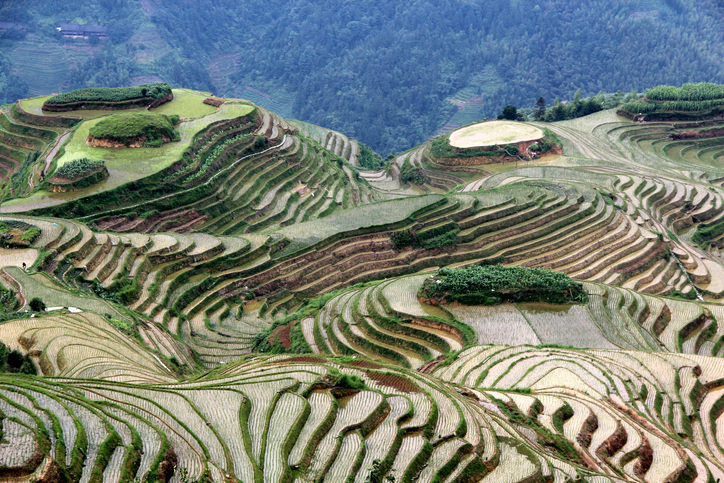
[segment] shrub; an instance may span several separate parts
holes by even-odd
[[[405,229],[398,232],[393,233],[390,238],[394,246],[399,249],[409,246],[419,246],[419,242],[417,236],[415,232],[409,229]]]
[[[71,180],[75,180],[86,176],[97,169],[101,168],[105,165],[105,161],[101,160],[97,161],[86,158],[81,158],[69,162],[60,167],[56,172],[54,176]]]
[[[421,168],[413,166],[406,159],[401,169],[401,173],[400,178],[403,183],[415,183],[421,185],[425,184],[427,180],[425,176],[424,172]]]
[[[426,279],[421,290],[423,297],[452,302],[455,301],[467,304],[495,304],[503,302],[514,302],[537,301],[552,303],[588,302],[588,297],[581,284],[562,273],[537,268],[509,267],[498,265],[473,265],[468,267],[439,269],[436,276]]]
[[[36,369],[29,356],[23,354],[17,350],[10,351],[1,341],[0,344],[0,372],[37,375]]]
[[[107,139],[124,142],[145,136],[147,144],[160,141],[163,143],[163,138],[174,140],[179,140],[180,136],[175,130],[169,117],[161,114],[154,114],[142,112],[132,112],[112,115],[104,119],[90,129],[89,133],[93,138]]]
[[[29,302],[29,306],[33,312],[40,312],[45,310],[46,309],[46,305],[40,298],[34,297]]]
[[[384,168],[387,164],[387,161],[386,161],[368,147],[364,145],[360,145],[359,166],[364,169],[371,170],[376,170]]]
[[[154,84],[148,84],[132,87],[119,87],[115,88],[103,87],[80,89],[56,95],[44,102],[49,105],[73,103],[93,101],[98,102],[121,102],[133,99],[160,99],[172,93],[170,85],[166,83],[158,83]]]
[[[40,236],[41,232],[40,228],[36,227],[33,227],[23,232],[21,236],[21,240],[24,241],[28,242],[29,244],[33,242]]]

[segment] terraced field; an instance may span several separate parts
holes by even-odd
[[[42,177],[85,148],[81,136],[93,118],[33,115],[35,100],[26,100],[0,114],[0,159],[4,198],[0,221],[22,220],[42,230],[28,249],[0,248],[0,296],[17,298],[11,309],[0,309],[0,343],[31,358],[39,375],[0,374],[0,481],[54,482],[428,482],[613,482],[709,483],[724,477],[724,307],[724,198],[723,139],[682,134],[720,127],[718,123],[632,123],[609,111],[574,121],[535,125],[555,132],[563,153],[529,161],[511,159],[500,164],[447,166],[435,161],[428,143],[396,157],[386,171],[359,170],[360,144],[341,133],[281,117],[258,106],[231,100],[218,108],[203,103],[206,94],[176,89],[177,98],[160,109],[182,117],[183,142],[159,164],[149,157],[133,183],[111,183],[52,199],[42,192]],[[474,263],[514,265],[558,270],[581,282],[589,298],[587,304],[430,305],[419,300],[418,289],[439,267]],[[111,172],[148,156],[119,150],[105,155]],[[49,309],[30,311],[34,298]]]

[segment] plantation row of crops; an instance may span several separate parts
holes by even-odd
[[[41,156],[58,137],[58,133],[53,130],[23,124],[11,114],[12,109],[0,112],[0,202],[7,199],[25,195],[40,181],[40,169]]]
[[[664,112],[673,113],[698,113],[711,114],[712,109],[716,110],[720,106],[724,104],[724,86],[704,82],[700,83],[686,83],[679,88],[671,86],[658,86],[647,90],[643,99],[625,104],[621,107],[622,111],[626,112],[632,115],[658,113]]]
[[[700,83],[687,83],[678,88],[671,86],[659,86],[646,90],[646,98],[658,101],[668,101],[672,100],[685,101],[698,101],[724,98],[724,86],[711,83],[702,82]]]
[[[425,145],[397,158],[430,174],[428,186],[464,187],[465,192],[414,196],[397,182],[402,168],[358,177],[351,163],[353,147],[348,138],[287,121],[261,109],[252,116],[205,126],[180,162],[157,177],[133,185],[139,197],[97,214],[89,199],[65,206],[69,214],[85,203],[95,229],[78,220],[13,215],[0,218],[41,228],[29,250],[0,254],[0,282],[23,309],[36,298],[55,310],[14,313],[0,332],[0,342],[29,356],[46,379],[23,376],[0,380],[1,474],[41,479],[56,472],[66,481],[331,481],[471,482],[592,481],[707,482],[723,477],[721,364],[724,312],[716,302],[724,291],[718,228],[724,209],[714,139],[676,139],[668,135],[712,126],[626,123],[615,117],[549,127],[563,140],[565,156],[537,164],[504,167],[484,176],[476,167],[446,177],[430,164]],[[534,287],[587,295],[588,303],[551,305],[525,301],[492,306],[434,306],[421,302],[417,293],[425,281],[442,286],[448,276],[457,281],[445,288],[462,293]],[[149,183],[174,187],[147,197]],[[455,277],[475,263],[473,280]],[[403,199],[367,203],[403,194]]]
[[[690,479],[721,475],[716,456],[700,449],[716,450],[717,433],[709,414],[721,397],[716,390],[701,390],[721,367],[702,364],[700,359],[616,351],[581,351],[491,346],[463,350],[448,366],[436,368],[433,376],[351,358],[331,360],[310,356],[276,356],[240,361],[180,383],[167,382],[150,384],[67,378],[45,382],[30,377],[0,378],[0,406],[5,416],[5,437],[2,470],[28,477],[43,471],[42,460],[34,456],[33,445],[51,456],[54,469],[72,480],[111,481],[200,478],[210,481],[233,477],[241,481],[366,481],[371,473],[401,481],[435,481],[459,474],[476,481],[524,481],[549,475],[562,481],[579,474],[642,477],[651,482],[676,481],[684,466]],[[31,430],[25,432],[13,429],[12,422]],[[362,386],[350,388],[350,377]]]

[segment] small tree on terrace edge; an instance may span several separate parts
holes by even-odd
[[[517,112],[517,107],[512,105],[506,105],[501,114],[496,118],[499,120],[509,120],[516,121],[518,113]]]
[[[546,104],[545,100],[542,96],[537,99],[535,106],[535,109],[533,117],[535,121],[542,121],[545,119],[546,109]]]

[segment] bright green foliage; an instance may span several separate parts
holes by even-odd
[[[671,86],[658,86],[646,91],[646,97],[652,100],[661,101],[698,101],[718,99],[724,98],[724,85],[703,82],[701,83],[687,83],[678,88]]]
[[[3,285],[0,285],[0,314],[9,313],[13,312],[18,306],[18,301],[14,292],[14,291],[6,289]]]
[[[198,170],[184,180],[183,182],[186,183],[190,182],[205,174],[208,169],[219,156],[231,145],[252,135],[248,133],[241,133],[227,139],[222,143],[218,143],[210,153],[206,154],[206,158]]]
[[[630,102],[623,105],[622,110],[632,114],[649,114],[657,112],[669,112],[673,111],[699,113],[703,111],[710,111],[724,105],[724,85],[709,83],[688,83],[679,88],[671,86],[658,86],[646,91],[645,98],[639,102]]]
[[[173,129],[173,124],[169,118],[163,115],[137,112],[129,113],[116,114],[104,119],[89,130],[90,135],[96,138],[117,140],[118,141],[125,141],[143,136],[147,137],[147,142],[160,141],[163,137],[175,140],[179,140],[179,134]]]
[[[471,304],[482,304],[486,305],[506,302],[539,301],[553,303],[579,302],[584,304],[589,300],[581,284],[562,273],[537,268],[507,267],[500,265],[473,265],[468,267],[458,268],[443,268],[438,271],[436,276],[426,280],[421,290],[426,297]]]
[[[360,145],[359,166],[364,169],[371,170],[375,170],[384,168],[386,164],[386,161],[371,149],[364,145]]]
[[[56,171],[55,176],[71,180],[82,178],[92,172],[104,166],[105,161],[101,160],[100,161],[90,160],[87,158],[82,158],[80,159],[74,160],[67,163],[62,166]]]
[[[118,87],[114,88],[106,87],[101,87],[82,89],[72,91],[56,95],[47,100],[45,104],[64,104],[68,103],[92,101],[121,102],[133,99],[159,99],[171,94],[171,87],[166,83],[158,83],[156,84],[146,84],[134,87]]]

